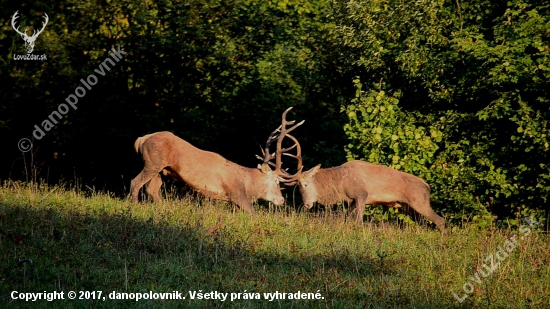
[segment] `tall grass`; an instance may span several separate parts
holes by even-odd
[[[286,208],[267,208],[256,205],[256,214],[250,215],[239,211],[233,204],[205,199],[169,199],[159,204],[147,203],[133,204],[104,193],[28,183],[6,182],[0,188],[0,308],[174,308],[507,308],[550,308],[550,245],[548,236],[535,232],[525,237],[493,273],[473,285],[474,290],[461,304],[450,294],[464,295],[463,286],[485,262],[487,256],[493,253],[518,231],[506,229],[479,229],[465,226],[445,235],[426,226],[365,223],[362,227],[346,221],[340,212],[299,212]],[[165,292],[180,291],[186,300],[65,300],[28,302],[11,299],[10,292],[72,291],[101,291],[106,298],[110,292]],[[262,300],[190,300],[188,291],[215,291],[227,293],[249,292],[260,293]],[[274,292],[320,292],[324,300],[263,300],[263,293]]]

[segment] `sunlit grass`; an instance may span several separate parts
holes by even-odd
[[[103,291],[103,297],[112,292],[182,292],[186,299],[181,301],[77,300],[32,303],[32,307],[116,308],[120,307],[167,308],[178,307],[207,308],[231,307],[240,308],[367,308],[550,308],[550,246],[548,236],[536,232],[524,238],[492,274],[473,284],[474,290],[461,304],[450,294],[464,295],[463,286],[484,263],[484,259],[518,231],[507,230],[480,230],[470,227],[456,229],[451,234],[443,235],[437,230],[419,225],[371,224],[360,226],[347,222],[341,212],[299,212],[289,209],[256,206],[257,213],[250,215],[239,211],[232,204],[204,199],[169,199],[159,204],[148,203],[134,204],[108,194],[34,184],[6,182],[0,189],[0,308],[30,307],[27,302],[10,300],[11,291],[28,292],[59,291]],[[262,300],[189,300],[188,291],[244,292],[260,293]],[[274,292],[320,292],[324,300],[263,300],[263,293]]]

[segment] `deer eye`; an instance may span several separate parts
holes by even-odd
[[[307,183],[304,183],[302,184],[304,188],[307,187]]]

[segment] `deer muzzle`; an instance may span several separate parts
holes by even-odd
[[[272,202],[276,205],[280,205],[284,204],[285,199],[284,198],[284,197],[277,197],[273,199]]]

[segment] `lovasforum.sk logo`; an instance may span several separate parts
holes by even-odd
[[[25,47],[27,51],[27,55],[20,55],[14,54],[14,60],[46,60],[46,54],[40,55],[33,55],[32,52],[34,48],[35,42],[38,36],[42,33],[46,26],[49,20],[48,16],[45,12],[43,18],[46,20],[43,23],[42,29],[38,30],[34,30],[31,36],[27,35],[27,29],[23,32],[19,32],[19,25],[16,29],[15,23],[17,18],[19,18],[17,10],[11,19],[11,24],[13,28],[21,37],[25,43]]]

